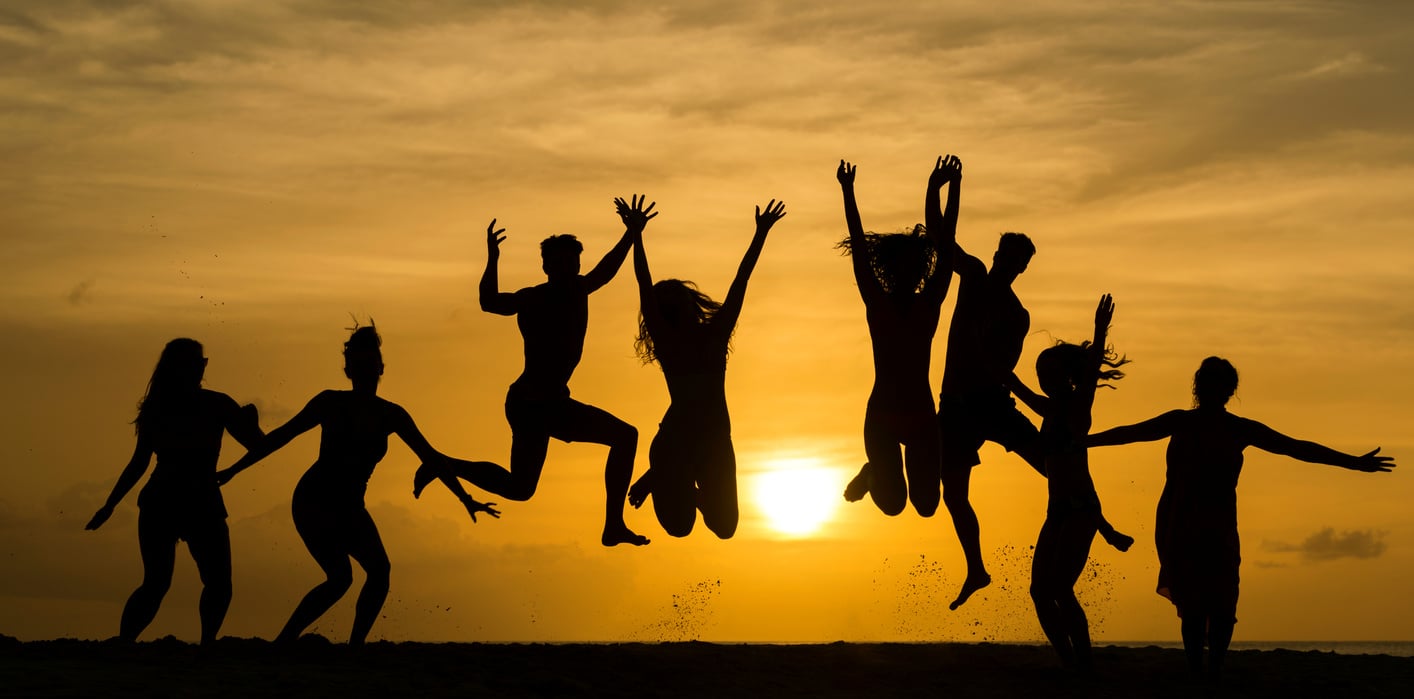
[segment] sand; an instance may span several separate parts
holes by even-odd
[[[0,696],[211,697],[299,696],[536,697],[891,697],[895,696],[966,697],[1406,697],[1414,686],[1414,658],[1289,651],[1234,651],[1222,686],[1215,689],[1189,679],[1180,650],[1099,646],[1095,654],[1097,676],[1083,679],[1061,671],[1048,646],[1000,644],[896,644],[748,645],[696,643],[648,644],[464,644],[376,643],[356,649],[309,637],[292,646],[276,646],[261,640],[226,639],[207,649],[170,639],[135,644],[69,640],[23,642],[0,637]]]

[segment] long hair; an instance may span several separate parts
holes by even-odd
[[[835,245],[847,255],[865,255],[874,277],[886,292],[904,291],[915,292],[919,290],[924,281],[930,278],[936,270],[938,254],[923,225],[918,223],[909,231],[884,234],[867,231],[863,237],[865,250],[856,250],[850,238],[846,238]]]
[[[143,397],[139,402],[137,415],[134,421],[136,431],[140,434],[151,434],[153,430],[161,430],[172,417],[186,412],[199,392],[205,366],[202,344],[190,338],[176,338],[167,343],[157,361]]]
[[[1225,406],[1237,388],[1239,379],[1237,369],[1227,360],[1213,355],[1204,359],[1195,373],[1192,390],[1195,407],[1214,406]]]
[[[722,306],[699,290],[693,282],[675,279],[656,281],[651,290],[665,324],[674,329],[697,325],[706,325]],[[638,333],[634,345],[636,355],[646,364],[655,362],[659,358],[652,335],[649,330],[644,316],[640,308]],[[730,352],[730,337],[727,345]]]
[[[1063,385],[1072,390],[1078,389],[1083,383],[1091,379],[1086,375],[1090,366],[1092,341],[1085,341],[1078,345],[1060,341],[1054,346],[1042,351],[1036,361],[1036,371],[1043,388],[1047,386]],[[1130,362],[1126,357],[1118,354],[1111,345],[1103,349],[1099,372],[1093,379],[1097,388],[1116,388],[1110,383],[1123,378],[1125,374],[1118,368]]]

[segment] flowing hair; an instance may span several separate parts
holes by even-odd
[[[163,430],[173,417],[188,411],[199,391],[205,366],[202,344],[190,338],[177,338],[168,342],[159,357],[149,381],[143,398],[139,401],[137,415],[134,421],[136,432],[140,435],[150,435],[155,430]]]
[[[721,308],[721,304],[700,291],[692,281],[667,279],[656,282],[651,289],[666,327],[676,329],[707,324]],[[645,365],[660,359],[644,315],[640,308],[638,333],[634,345],[635,352]],[[728,352],[730,352],[730,335],[728,341]]]
[[[1091,365],[1093,343],[1087,340],[1078,345],[1061,341],[1055,345],[1041,352],[1037,359],[1037,370],[1038,378],[1047,375],[1063,381],[1074,390],[1088,380],[1087,374]],[[1100,367],[1094,378],[1096,388],[1116,388],[1110,382],[1117,381],[1126,375],[1118,368],[1132,361],[1126,357],[1117,353],[1113,346],[1106,346],[1101,354]]]
[[[863,236],[864,250],[856,250],[850,237],[842,240],[834,246],[846,255],[865,255],[874,278],[886,292],[901,291],[893,288],[896,279],[906,283],[913,274],[905,274],[905,265],[916,265],[920,272],[909,291],[916,292],[936,271],[938,254],[923,224],[917,224],[909,231],[890,233],[866,232]]]

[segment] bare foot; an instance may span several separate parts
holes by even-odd
[[[433,466],[427,463],[422,463],[415,472],[413,484],[413,492],[414,498],[420,498],[421,493],[425,487],[438,478],[438,474]]]
[[[651,541],[646,537],[632,532],[623,522],[616,525],[606,525],[601,536],[601,542],[606,548],[622,544],[628,544],[636,546],[642,546],[647,544]]]
[[[501,512],[495,508],[496,503],[492,502],[482,503],[468,496],[464,497],[461,501],[473,521],[476,522],[478,513],[482,513],[490,515],[491,517],[499,519]]]
[[[1102,538],[1110,545],[1119,551],[1124,552],[1128,550],[1134,542],[1134,538],[1110,528],[1101,531]]]
[[[630,505],[636,509],[640,508],[652,491],[652,479],[653,471],[651,468],[632,484],[628,491],[628,501]]]
[[[970,574],[964,582],[961,590],[958,596],[949,606],[949,610],[955,610],[961,606],[976,592],[990,585],[992,580],[987,573],[984,572],[979,575],[974,576]]]
[[[869,464],[865,463],[859,472],[850,482],[847,486],[844,492],[844,499],[849,502],[855,502],[861,500],[870,490],[871,470]]]

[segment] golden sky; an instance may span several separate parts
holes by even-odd
[[[514,320],[480,313],[475,299],[489,218],[508,229],[500,269],[503,289],[541,282],[537,242],[553,232],[580,236],[588,268],[621,234],[611,198],[645,191],[662,212],[646,233],[656,275],[691,279],[720,299],[752,234],[752,206],[784,198],[789,214],[773,231],[751,285],[727,376],[745,515],[736,539],[666,537],[648,510],[629,512],[629,525],[655,539],[646,549],[600,548],[602,447],[554,443],[538,495],[474,525],[442,489],[411,500],[412,453],[395,445],[374,476],[367,499],[393,560],[393,591],[372,638],[431,640],[1041,640],[1026,591],[1029,548],[1044,516],[1045,484],[1016,458],[988,445],[972,486],[995,585],[955,613],[945,609],[961,581],[962,556],[947,517],[887,516],[837,495],[863,459],[861,424],[872,375],[863,309],[835,242],[846,234],[834,169],[840,157],[855,161],[865,228],[893,231],[921,220],[925,180],[937,155],[956,152],[965,163],[959,243],[986,260],[1002,230],[1027,231],[1040,251],[1015,287],[1033,316],[1020,374],[1053,339],[1084,339],[1099,294],[1115,294],[1114,344],[1133,359],[1128,378],[1096,400],[1097,429],[1187,406],[1192,370],[1210,353],[1229,357],[1243,375],[1233,411],[1348,452],[1377,447],[1407,462],[1414,381],[1414,91],[1414,7],[1380,2],[1027,3],[1025,8],[985,2],[420,2],[356,9],[339,2],[213,2],[57,2],[0,4],[0,360],[9,372],[0,459],[0,632],[25,638],[112,636],[123,600],[140,579],[133,494],[100,532],[81,531],[131,453],[133,411],[163,343],[177,335],[198,338],[210,358],[207,386],[258,404],[270,430],[323,388],[346,388],[339,351],[352,315],[377,320],[388,366],[380,394],[406,407],[435,446],[456,456],[505,462],[511,438],[500,406],[522,358]],[[1414,487],[1405,473],[1366,475],[1249,452],[1239,498],[1245,558],[1238,639],[1409,639]],[[227,487],[237,587],[225,634],[271,637],[319,573],[290,524],[289,495],[318,446],[307,434]],[[1093,451],[1092,469],[1110,520],[1141,541],[1126,555],[1098,546],[1081,589],[1098,641],[1178,638],[1172,606],[1154,594],[1153,512],[1163,480],[1163,444]],[[571,390],[640,428],[639,472],[667,397],[660,371],[635,359],[636,295],[629,267],[593,298],[585,355]],[[772,471],[815,469],[835,510],[808,536],[780,533],[756,503]],[[173,590],[148,634],[197,638],[195,569],[182,553]],[[348,636],[352,594],[315,629],[338,640]],[[933,386],[942,374],[946,325],[934,345]]]

